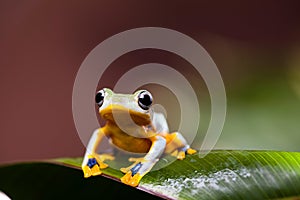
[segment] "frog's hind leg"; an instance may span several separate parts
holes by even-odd
[[[184,137],[178,132],[175,132],[170,134],[165,135],[167,142],[167,144],[165,152],[170,154],[173,156],[177,157],[177,159],[182,160],[184,159],[186,154],[193,154],[197,151],[191,148],[190,147]]]

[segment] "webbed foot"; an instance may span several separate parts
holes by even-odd
[[[134,187],[138,186],[139,183],[142,177],[139,173],[136,174],[132,176],[132,172],[130,171],[128,172],[121,178],[121,182],[123,183],[131,186]]]
[[[88,156],[88,160],[86,165],[82,167],[83,173],[84,173],[84,177],[87,178],[91,176],[96,176],[102,174],[101,170],[99,169],[103,169],[108,167],[108,164],[107,164],[102,161],[108,160],[112,160],[115,158],[112,156],[107,154],[103,154],[101,155],[93,155],[95,156],[90,155]]]
[[[183,160],[186,156],[186,154],[191,155],[196,153],[197,151],[191,148],[187,148],[187,149],[185,148],[181,148],[183,149],[176,150],[171,154],[172,156],[177,157],[178,160]]]
[[[139,184],[140,181],[143,176],[143,175],[140,174],[139,171],[143,164],[140,162],[136,164],[129,170],[127,172],[121,179],[121,182],[128,185],[135,187]]]
[[[191,155],[196,153],[198,151],[194,150],[196,149],[188,148],[186,152],[187,154]]]
[[[88,160],[87,165],[86,165],[83,167],[82,168],[84,175],[85,178],[87,178],[91,176],[94,176],[99,175],[103,172],[101,172],[98,164],[95,158],[91,157]]]
[[[126,173],[121,179],[121,182],[131,186],[136,187],[139,183],[143,176],[147,174],[152,168],[157,161],[158,160],[150,161],[148,159],[148,161],[143,158],[139,158],[135,159],[130,159],[131,161],[135,160],[135,163],[127,168],[122,168],[127,170],[121,170]]]

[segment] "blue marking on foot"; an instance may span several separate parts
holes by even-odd
[[[187,145],[186,146],[180,149],[180,151],[182,151],[186,153],[187,151],[190,147],[191,146]]]
[[[139,162],[139,163],[135,165],[135,166],[131,168],[132,176],[134,176],[139,170],[142,166],[141,162]]]
[[[90,169],[91,168],[97,164],[98,164],[95,158],[92,158],[88,159],[88,161],[87,165]]]

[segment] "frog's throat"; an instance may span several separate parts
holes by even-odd
[[[112,104],[98,112],[103,119],[104,119],[111,122],[115,122],[117,120],[127,121],[126,120],[130,121],[129,119],[131,118],[134,123],[138,125],[143,126],[151,124],[151,117],[150,112],[148,112],[144,113],[129,109],[124,107],[124,106],[113,104]]]

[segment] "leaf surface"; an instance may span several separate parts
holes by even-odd
[[[40,163],[24,163],[0,167],[0,189],[16,200],[21,195],[30,199],[39,199],[37,197],[46,197],[52,199],[62,194],[66,197],[84,198],[89,197],[100,197],[105,194],[106,197],[116,198],[120,197],[137,199],[142,198],[197,199],[274,199],[300,196],[300,153],[294,152],[254,151],[220,151],[213,151],[205,157],[201,158],[197,155],[188,156],[182,161],[175,161],[160,170],[152,171],[145,176],[141,181],[137,189],[125,185],[119,182],[119,178],[123,175],[120,171],[112,168],[103,169],[103,175],[84,179],[80,167],[82,158],[62,158]],[[168,157],[159,161],[158,165],[168,161]]]

